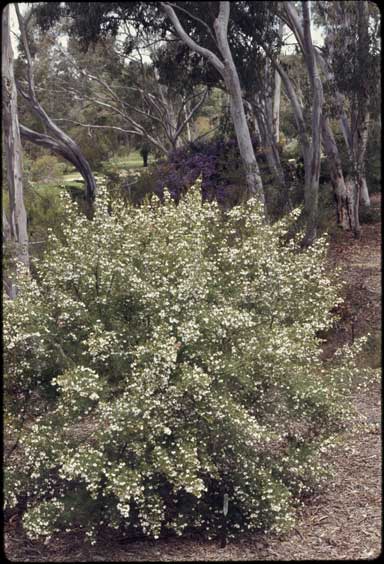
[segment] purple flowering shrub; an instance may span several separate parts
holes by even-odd
[[[245,175],[236,139],[225,140],[221,139],[209,141],[192,143],[187,146],[178,149],[171,153],[167,161],[159,162],[154,171],[156,177],[154,191],[161,199],[165,188],[168,188],[173,198],[178,201],[181,195],[190,188],[200,175],[202,181],[201,188],[203,201],[209,201],[216,200],[220,205],[225,206],[238,203],[239,190],[245,183]],[[255,151],[258,147],[254,141]]]

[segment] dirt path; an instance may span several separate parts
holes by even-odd
[[[199,537],[166,539],[157,541],[137,541],[126,544],[102,542],[93,548],[86,547],[76,535],[58,539],[48,546],[29,541],[22,535],[17,522],[6,525],[7,538],[5,547],[8,558],[15,561],[20,560],[34,562],[105,561],[109,562],[166,561],[285,560],[324,559],[328,560],[345,559],[369,559],[377,557],[381,550],[381,431],[380,386],[373,383],[367,393],[355,399],[362,425],[356,430],[347,434],[345,449],[336,454],[335,474],[329,489],[324,493],[315,497],[301,510],[296,528],[284,537],[244,537],[220,550],[217,542],[202,541]],[[372,332],[372,348],[368,352],[365,361],[374,366],[379,366],[380,360],[379,342],[381,327],[381,223],[364,225],[363,238],[359,241],[352,240],[348,234],[341,233],[336,236],[331,245],[329,257],[330,268],[336,263],[341,264],[347,284],[346,293],[347,304],[343,307],[341,324],[330,340],[330,348],[351,339],[352,332],[356,336]],[[376,194],[371,205],[379,209],[381,199]]]

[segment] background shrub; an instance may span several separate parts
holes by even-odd
[[[30,166],[29,171],[30,179],[35,182],[44,183],[48,183],[56,179],[64,174],[66,167],[65,163],[58,160],[55,156],[51,155],[45,155],[36,159]]]

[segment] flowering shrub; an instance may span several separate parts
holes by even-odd
[[[112,527],[128,533],[141,531],[156,538],[168,529],[179,533],[192,528],[213,535],[222,527],[223,494],[229,495],[228,534],[246,530],[285,530],[294,524],[295,504],[325,478],[322,454],[334,445],[336,436],[350,416],[347,400],[355,374],[354,349],[347,349],[326,366],[321,360],[318,333],[332,326],[331,308],[338,302],[338,288],[325,273],[324,256],[326,246],[323,238],[306,251],[298,254],[295,241],[284,247],[280,242],[290,220],[266,226],[263,222],[255,199],[223,215],[215,202],[201,204],[200,193],[195,187],[176,205],[166,192],[163,204],[152,200],[137,208],[109,203],[104,193],[99,196],[93,221],[79,215],[67,196],[65,201],[67,220],[60,240],[51,232],[45,257],[37,262],[34,280],[20,274],[18,298],[4,302],[5,386],[8,458],[6,477],[7,505],[23,511],[23,524],[30,537],[50,536],[57,531],[82,528],[93,543],[99,527]]]
[[[229,139],[225,140],[221,138],[203,142],[195,142],[175,150],[171,153],[166,161],[159,164],[155,167],[154,173],[156,177],[154,192],[161,195],[165,187],[169,190],[173,197],[178,200],[183,192],[193,185],[198,177],[202,178],[201,186],[203,199],[208,200],[216,199],[219,204],[224,207],[230,207],[239,202],[240,189],[245,186],[245,176],[238,146],[237,139]],[[264,179],[269,176],[265,161],[265,157],[254,140],[253,144],[258,157],[258,162]]]

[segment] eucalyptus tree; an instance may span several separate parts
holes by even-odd
[[[305,172],[305,188],[304,209],[306,216],[306,233],[303,242],[304,245],[312,244],[316,237],[317,233],[318,209],[318,197],[320,170],[321,128],[322,108],[324,99],[323,96],[323,90],[316,59],[315,49],[312,40],[309,1],[302,1],[303,19],[303,43],[304,49],[303,53],[308,72],[313,96],[312,107],[311,134],[311,142],[309,148],[304,150]]]
[[[340,153],[330,124],[332,101],[332,90],[329,86],[329,75],[326,71],[324,61],[319,49],[315,47],[314,55],[318,70],[318,78],[325,86],[325,93],[320,120],[321,128],[321,141],[328,160],[332,187],[333,188],[337,214],[337,223],[345,229],[351,229],[356,233],[355,226],[359,224],[354,213],[353,183],[344,177]],[[287,73],[284,79],[286,93],[291,102],[294,113],[303,154],[307,145],[305,125],[307,120],[305,118],[305,106],[313,107],[313,96],[306,86],[308,80],[304,80],[304,89],[300,88],[297,75],[297,69],[295,69],[295,78],[294,82]],[[304,61],[307,50],[304,35],[304,29],[294,3],[290,2],[279,2],[278,7],[279,15],[294,34],[297,44],[296,49],[304,55]],[[286,71],[285,65],[281,65],[279,72]],[[304,165],[310,166],[304,158]],[[308,79],[308,65],[306,70]],[[307,104],[302,105],[305,99]]]
[[[240,81],[228,39],[228,30],[230,15],[230,2],[219,2],[219,10],[210,25],[188,11],[187,15],[193,19],[197,19],[207,30],[213,41],[216,45],[219,56],[213,51],[196,42],[185,30],[177,13],[170,3],[160,2],[161,6],[171,21],[178,36],[191,50],[203,56],[215,69],[222,77],[230,98],[231,114],[242,160],[244,164],[247,187],[249,195],[257,195],[260,201],[264,203],[264,197],[262,181],[257,161],[255,155],[245,113]],[[181,6],[182,11],[186,10]]]
[[[13,54],[10,31],[10,3],[3,9],[2,20],[2,113],[4,127],[3,135],[5,150],[9,199],[9,221],[3,207],[3,243],[11,242],[15,248],[17,258],[29,269],[28,235],[27,228],[27,217],[24,202],[22,171],[22,149],[19,128],[17,102],[17,91],[14,77]],[[5,280],[6,291],[11,298],[15,298],[15,287],[12,280]]]
[[[365,157],[370,125],[370,115],[380,91],[380,82],[378,78],[380,70],[378,27],[380,16],[379,11],[374,3],[363,0],[347,2],[323,2],[318,7],[318,13],[326,35],[325,46],[321,53],[325,70],[334,91],[334,104],[349,156],[351,172],[355,183],[355,196],[354,201],[355,215],[358,219],[359,201],[368,207],[370,202],[365,169]]]
[[[20,29],[21,41],[27,61],[27,74],[26,78],[27,88],[25,89],[19,84],[18,90],[26,101],[32,113],[36,116],[43,126],[46,132],[42,133],[31,129],[20,124],[20,133],[23,138],[44,147],[57,154],[71,163],[80,173],[84,179],[86,186],[86,198],[88,205],[88,210],[91,215],[92,207],[96,194],[96,183],[90,166],[75,141],[60,128],[51,118],[47,113],[39,101],[36,89],[33,67],[33,61],[29,45],[27,29],[27,20],[22,16],[18,5],[15,3],[15,7]]]
[[[256,3],[252,2],[235,3],[233,14],[235,28],[231,38],[231,44],[236,55],[236,62],[243,87],[243,94],[253,118],[255,131],[265,156],[273,183],[278,190],[281,202],[279,206],[282,209],[286,207],[290,208],[289,186],[285,177],[280,157],[279,130],[280,94],[281,87],[280,76],[271,65],[270,61],[263,50],[261,45],[267,45],[269,50],[278,60],[283,41],[283,24],[276,16],[274,7],[265,2]]]
[[[245,113],[241,87],[234,59],[235,53],[230,49],[229,42],[234,35],[236,30],[230,15],[230,2],[177,2],[172,4],[149,2],[134,2],[130,3],[99,3],[93,14],[85,3],[67,3],[63,6],[56,3],[58,10],[72,17],[71,32],[87,42],[93,41],[96,37],[111,34],[117,35],[123,21],[132,26],[140,33],[144,30],[158,33],[159,40],[175,41],[175,37],[181,39],[189,51],[193,52],[196,67],[209,67],[204,69],[206,76],[214,77],[212,81],[215,86],[220,80],[230,94],[232,109],[232,118],[234,122],[247,179],[247,191],[251,194],[256,194],[264,202],[262,181],[253,148]],[[43,5],[39,12],[42,25],[48,27],[59,17],[52,6]],[[205,82],[206,87],[210,82]]]
[[[182,82],[167,84],[160,77],[155,65],[148,57],[144,60],[140,47],[136,47],[139,57],[133,57],[134,53],[121,52],[113,39],[108,39],[108,48],[97,51],[104,64],[95,69],[90,63],[93,59],[89,48],[86,54],[74,53],[73,45],[77,40],[71,39],[69,43],[72,47],[68,53],[62,52],[82,80],[71,86],[62,85],[63,91],[67,90],[86,105],[98,108],[103,112],[103,117],[110,117],[101,123],[70,119],[62,120],[91,130],[100,129],[122,132],[139,139],[143,144],[149,144],[158,152],[165,155],[183,144],[187,129],[206,100],[208,88],[193,88]],[[119,60],[116,69],[111,68],[108,60],[111,53]],[[101,47],[107,40],[100,40],[92,48]],[[154,59],[158,54],[155,48],[151,54]]]
[[[302,21],[300,18],[293,2],[279,2],[277,6],[277,12],[280,18],[287,23],[294,33],[303,55],[311,91],[311,124],[309,128],[305,118],[302,104],[294,85],[293,81],[277,56],[265,42],[262,43],[265,53],[269,58],[275,70],[279,73],[286,93],[291,103],[297,127],[304,164],[305,175],[304,198],[304,209],[300,220],[305,222],[305,235],[302,242],[303,247],[311,245],[316,238],[317,234],[318,208],[318,199],[320,168],[321,124],[323,100],[323,90],[316,59],[316,54],[312,39],[311,28],[311,16],[308,2],[302,1]]]

